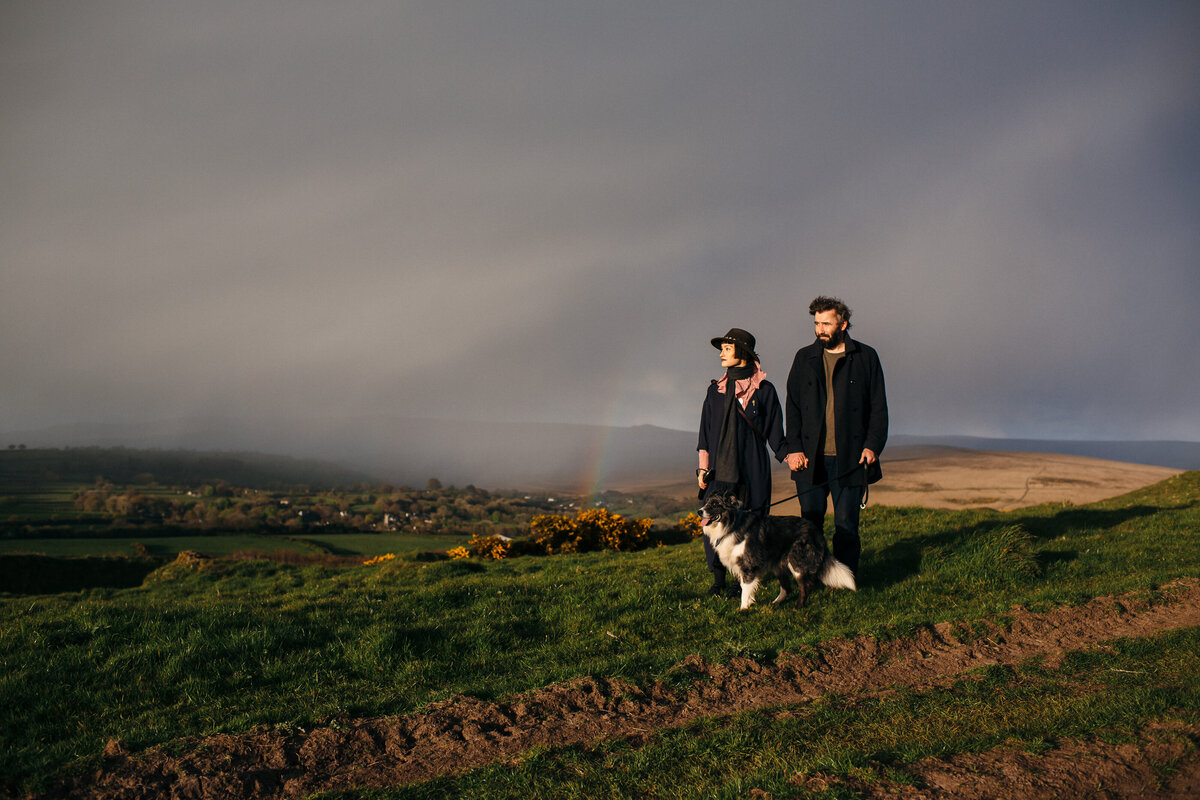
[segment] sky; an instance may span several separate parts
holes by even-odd
[[[710,339],[738,326],[755,334],[763,367],[782,395],[794,352],[814,339],[807,303],[819,293],[841,297],[853,310],[851,334],[880,352],[894,433],[1065,439],[1200,439],[1200,46],[1200,5],[1187,0],[985,2],[522,2],[54,2],[0,4],[0,433],[73,423],[126,423],[200,416],[285,419],[408,417],[696,428],[707,383],[722,374]]]

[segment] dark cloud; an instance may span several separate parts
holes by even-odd
[[[718,3],[561,4],[501,2],[464,4],[347,3],[7,5],[0,14],[0,165],[7,189],[0,199],[0,431],[66,422],[243,413],[248,416],[397,415],[693,427],[705,384],[719,370],[708,339],[735,325],[755,331],[767,371],[782,386],[794,349],[812,339],[806,303],[817,293],[840,294],[855,310],[855,332],[882,352],[896,431],[1060,438],[1200,438],[1198,338],[1191,312],[1200,300],[1196,137],[1200,124],[1198,13],[1191,3],[1126,4],[793,4],[756,8]]]

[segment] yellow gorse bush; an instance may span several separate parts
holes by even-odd
[[[536,544],[544,548],[547,554],[575,552],[575,545],[577,533],[577,527],[573,521],[566,517],[557,515],[536,515],[531,520],[530,529],[531,537]]]
[[[496,535],[482,536],[477,535],[472,537],[467,547],[470,555],[499,560],[509,556],[511,548],[511,542]]]
[[[694,538],[698,537],[702,535],[701,524],[701,519],[698,514],[693,512],[688,514],[677,522],[677,526],[683,531],[687,533]]]
[[[539,515],[532,518],[531,525],[531,538],[549,554],[560,553],[572,553],[597,549],[632,550],[644,546],[648,540],[652,522],[648,519],[628,520],[603,508],[580,510],[573,519],[554,515]]]
[[[374,557],[364,562],[364,565],[369,566],[395,559],[397,557],[392,552]]]
[[[526,554],[539,549],[547,554],[567,554],[604,549],[623,551],[641,549],[649,544],[653,523],[652,519],[627,519],[604,508],[579,510],[573,518],[559,515],[535,515],[531,521],[529,538],[514,541],[494,535],[474,536],[468,544],[448,550],[447,555],[452,559],[475,557],[502,559],[514,555]],[[693,515],[695,534],[699,531],[699,518]]]

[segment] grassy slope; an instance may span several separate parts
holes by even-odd
[[[833,637],[867,633],[892,637],[932,622],[1002,616],[1016,602],[1036,608],[1075,602],[1114,592],[1151,589],[1177,576],[1200,576],[1200,473],[1189,473],[1119,499],[1081,508],[1046,506],[1010,513],[871,508],[863,516],[865,578],[859,593],[817,591],[806,608],[737,614],[734,605],[709,599],[699,543],[638,553],[427,564],[402,561],[338,571],[253,562],[154,576],[141,588],[0,599],[0,771],[11,787],[35,783],[68,762],[97,754],[111,736],[141,748],[187,735],[242,730],[253,724],[306,723],[333,714],[376,715],[408,712],[458,692],[490,698],[585,674],[653,681],[691,652],[718,661],[736,655],[767,658]],[[618,757],[626,773],[649,775],[647,789],[685,746],[681,733],[665,732],[656,746]],[[849,714],[862,725],[895,713],[871,703],[829,704],[827,714]],[[848,769],[877,750],[903,749],[903,743],[829,751]],[[723,736],[743,737],[743,727],[717,721],[705,735],[717,765]],[[1173,664],[1196,643],[1167,638],[1154,657]],[[1164,707],[1160,698],[1110,712],[1133,722]],[[972,703],[970,685],[961,696],[912,698],[916,706]],[[581,768],[572,767],[548,793],[569,796]],[[503,796],[508,778],[480,772],[463,780],[482,780]],[[731,772],[708,789],[735,794],[741,778]],[[1195,686],[1171,686],[1183,706],[1195,710]],[[453,785],[437,783],[404,792],[457,793]],[[775,784],[782,768],[757,766],[764,782]],[[999,683],[1019,695],[1024,678],[1013,674]],[[756,720],[766,738],[792,736]],[[530,756],[569,761],[570,752]]]

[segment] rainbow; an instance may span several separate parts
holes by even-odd
[[[578,492],[585,500],[604,490],[604,483],[608,477],[612,459],[613,442],[618,430],[615,426],[608,425],[595,427],[585,460],[586,467],[581,476]]]

